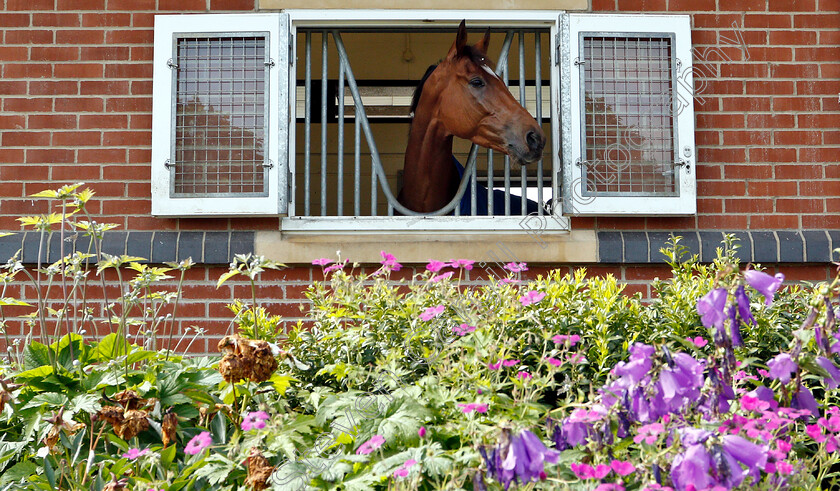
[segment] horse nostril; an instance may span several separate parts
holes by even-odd
[[[528,145],[529,149],[535,150],[541,147],[543,142],[541,137],[536,132],[532,130],[526,134],[526,141]]]

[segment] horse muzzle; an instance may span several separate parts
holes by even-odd
[[[517,138],[514,142],[509,142],[507,146],[509,155],[516,160],[524,164],[535,162],[541,158],[546,142],[546,138],[542,130],[538,127],[533,127],[527,131],[522,139]]]

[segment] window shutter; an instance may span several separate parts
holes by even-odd
[[[561,20],[562,76],[568,79],[570,97],[563,104],[564,119],[572,123],[564,126],[564,183],[564,212],[569,215],[687,215],[696,213],[696,187],[690,21],[688,16],[565,14]]]
[[[287,203],[288,125],[279,126],[281,121],[288,122],[288,16],[284,14],[208,15],[156,15],[153,96],[152,191],[153,215],[176,216],[273,215],[285,212]]]

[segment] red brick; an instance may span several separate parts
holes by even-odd
[[[749,229],[779,230],[790,229],[799,229],[799,217],[796,215],[787,215],[769,214],[755,215],[749,216],[750,222]]]
[[[4,78],[46,78],[52,76],[52,66],[48,64],[5,64],[3,67],[3,74]]]
[[[118,146],[122,145],[129,146],[147,146],[151,144],[151,131],[108,131],[103,133],[103,145],[110,146]]]
[[[821,215],[801,215],[802,228],[809,229],[840,229],[840,215],[834,214],[830,215],[825,214]]]
[[[27,13],[0,13],[0,27],[6,28],[9,27],[30,27],[30,15]]]
[[[826,212],[831,213],[840,213],[840,198],[834,198],[825,200]]]
[[[802,147],[799,152],[799,162],[833,162],[837,161],[837,156],[840,155],[840,148],[824,147]]]
[[[800,194],[806,196],[840,196],[840,181],[834,180],[827,180],[823,181],[804,181],[800,182]]]
[[[111,80],[103,81],[84,81],[80,81],[80,94],[85,95],[106,95],[110,96],[127,94],[129,90],[129,81],[115,81]]]
[[[23,115],[0,115],[0,128],[5,129],[22,129],[26,126],[25,116]]]
[[[19,163],[23,162],[25,154],[24,149],[16,149],[0,147],[0,163],[12,164]],[[3,169],[7,166],[0,166],[0,175],[2,175]]]
[[[787,281],[825,281],[829,279],[829,268],[823,265],[787,265],[780,271],[784,273]]]
[[[97,166],[73,165],[71,166],[53,166],[51,169],[51,175],[52,179],[63,180],[83,180],[100,179],[100,168]]]
[[[821,99],[822,109],[825,111],[840,111],[840,101],[837,96],[830,96],[832,97],[823,98]]]
[[[745,13],[743,27],[746,28],[790,28],[792,23],[791,22],[791,14],[755,14]]]
[[[837,24],[836,19],[834,16],[823,14],[825,13],[822,13],[813,15],[799,14],[794,14],[793,18],[794,20],[794,28],[835,28]]]
[[[136,177],[146,179],[150,174],[150,170],[148,165],[143,166],[123,165],[107,165],[103,167],[103,178],[108,180],[121,179],[126,179],[126,176]],[[108,149],[100,158],[102,162],[107,163],[122,163],[126,161],[125,149]],[[94,155],[87,159],[91,162],[99,162]],[[83,150],[79,150],[79,158],[81,159]],[[227,225],[223,228],[227,230]],[[107,162],[106,157],[110,158]]]
[[[130,51],[129,47],[116,46],[98,46],[94,47],[81,47],[81,60],[128,60]]]
[[[695,133],[695,144],[702,146],[715,146],[720,144],[720,131],[717,130],[713,131],[700,131],[704,128],[698,123]]]
[[[840,179],[840,164],[833,163],[824,166],[825,168],[825,172],[826,178],[835,179]]]
[[[741,25],[742,14],[699,13],[692,15],[695,28],[705,28],[720,29],[724,26],[731,26],[734,21],[737,25]]]
[[[6,0],[5,10],[16,11],[45,10],[55,10],[55,0]]]
[[[796,61],[836,61],[840,56],[840,47],[797,47],[794,51]]]
[[[808,80],[810,81],[800,81],[796,82],[796,87],[797,93],[801,95],[822,94],[838,94],[840,91],[840,81]],[[840,50],[838,50],[838,55],[840,55]]]
[[[796,150],[792,148],[771,147],[767,148],[749,148],[749,161],[754,163],[757,162],[792,162],[796,161]]]
[[[746,93],[753,95],[761,95],[770,94],[774,95],[778,94],[783,95],[794,94],[794,82],[790,81],[785,81],[773,80],[771,81],[746,81]]]
[[[130,25],[131,15],[127,13],[86,13],[82,15],[82,27],[122,27]]]
[[[824,12],[831,11],[835,12],[840,11],[840,0],[819,0],[819,4],[818,11]]]
[[[701,162],[744,162],[746,159],[746,154],[745,149],[733,148],[698,148],[698,160]]]
[[[750,60],[758,62],[762,61],[773,62],[793,61],[793,48],[785,47],[773,47],[751,46],[749,48]]]
[[[788,111],[820,111],[820,99],[811,97],[773,97],[773,112]]]
[[[616,0],[592,0],[592,11],[616,11],[617,9],[616,4]]]
[[[813,12],[816,8],[816,0],[768,0],[769,11],[779,11],[783,12],[798,11]]]
[[[698,229],[726,229],[733,230],[746,229],[748,221],[746,215],[700,215],[698,218]]]
[[[840,79],[840,63],[826,63],[820,65],[820,77],[824,79]]]
[[[33,61],[74,61],[79,59],[79,47],[66,47],[51,46],[47,47],[31,47],[30,58]]]
[[[730,165],[732,164],[724,166],[724,174],[726,179],[768,179],[772,178],[773,171],[772,166],[763,164]]]
[[[52,100],[44,98],[5,98],[3,107],[5,111],[18,112],[43,112],[52,111]]]
[[[84,97],[80,98],[56,98],[54,103],[55,111],[58,112],[72,112],[76,113],[85,112],[101,112],[103,109],[103,101],[101,98]]]
[[[752,63],[741,64],[733,63],[721,64],[720,71],[720,76],[732,78],[766,78],[768,74],[768,68],[766,64]]]
[[[745,31],[723,31],[719,34],[721,39],[720,44],[738,45],[738,48],[742,50],[749,50],[748,46],[761,45],[767,44],[768,37],[766,32],[763,31],[747,30]]]
[[[112,112],[151,112],[152,108],[152,99],[149,97],[136,97],[134,98],[108,98],[106,105],[107,111]]]
[[[798,193],[796,181],[751,181],[747,183],[747,191],[749,196],[796,196]]]
[[[771,132],[767,131],[750,130],[744,131],[730,130],[723,132],[723,145],[767,145],[771,143]]]
[[[153,67],[151,63],[144,63],[140,64],[130,63],[124,63],[122,64],[107,64],[105,67],[105,76],[108,78],[128,78],[132,79],[141,78],[152,78]]]
[[[198,11],[202,11],[206,10],[206,0],[159,0],[158,9],[160,11],[170,10],[175,11],[189,11],[193,10]]]
[[[68,114],[66,115],[30,115],[28,119],[28,129],[55,128],[72,129],[76,127],[76,116]]]
[[[701,91],[696,89],[699,94],[713,94],[720,95],[727,94],[740,95],[744,94],[744,82],[739,80],[708,80],[706,84],[706,90]]]
[[[84,45],[89,44],[102,44],[105,38],[103,30],[90,30],[60,30],[56,31],[55,42],[58,44]]]
[[[778,45],[809,45],[816,44],[817,39],[817,35],[815,31],[799,30],[792,31],[770,30],[769,44]]]
[[[773,200],[768,198],[766,199],[761,199],[752,198],[748,199],[725,199],[725,207],[726,213],[759,213],[764,212],[769,213],[773,213]]]
[[[781,199],[776,200],[776,211],[779,213],[793,213],[797,214],[812,213],[824,213],[824,201],[820,199]]]
[[[127,128],[128,124],[128,119],[126,115],[113,115],[95,114],[87,115],[83,114],[79,116],[79,128],[84,129],[115,128]]]
[[[824,45],[835,45],[840,44],[840,31],[833,30],[831,31],[819,31],[819,44]]]
[[[125,149],[119,148],[99,148],[95,149],[79,149],[77,159],[79,163],[118,163],[125,162],[126,158],[126,153]],[[106,166],[103,170],[103,178],[107,180],[114,179],[125,179],[125,174],[110,175],[108,171],[109,167]]]
[[[255,10],[256,5],[254,0],[210,0],[210,10],[214,11],[219,10]]]
[[[154,13],[142,13],[134,12],[132,15],[131,26],[137,28],[150,28],[154,26]]]
[[[2,142],[3,146],[48,146],[50,143],[50,132],[15,131],[5,131],[2,135]]]
[[[151,149],[129,149],[129,156],[128,163],[149,163],[151,158]]]
[[[698,30],[696,29],[691,31],[691,41],[693,46],[704,45],[717,45],[717,31],[713,30]]]
[[[797,120],[799,128],[827,128],[835,129],[840,128],[840,113],[825,113],[823,114],[801,114],[797,115]]]
[[[101,132],[97,131],[88,131],[84,132],[72,131],[66,132],[57,132],[53,133],[52,144],[54,146],[67,146],[71,147],[100,145],[101,141]]]
[[[794,115],[790,114],[747,114],[747,128],[790,128],[794,127]]]
[[[741,196],[745,195],[746,189],[746,183],[743,181],[733,181],[698,181],[697,186],[698,190],[698,194],[706,197],[715,196]]]
[[[150,130],[152,126],[152,114],[132,114],[130,117],[129,127],[132,129],[145,129]]]
[[[821,143],[821,133],[817,131],[776,131],[774,135],[774,144],[781,145],[817,145]]]
[[[153,30],[125,29],[127,30],[110,30],[106,32],[105,39],[106,43],[113,44],[149,44],[153,43]]]
[[[771,99],[768,97],[727,97],[722,99],[722,111],[735,111],[745,113],[765,111],[770,111],[771,105]]]
[[[136,10],[155,10],[155,0],[108,0],[108,10],[112,11],[117,10],[135,11]],[[182,6],[182,10],[186,10],[188,9]]]
[[[73,13],[33,13],[32,18],[32,26],[39,26],[62,27],[80,27],[80,21],[79,14]]]
[[[73,163],[75,159],[75,154],[73,150],[67,149],[61,149],[52,148],[48,149],[27,149],[26,154],[26,163],[47,163],[51,164],[60,163]],[[84,178],[82,177],[75,177],[75,179]],[[55,170],[53,167],[53,175],[55,174]]]
[[[101,78],[103,75],[103,65],[98,63],[75,63],[71,64],[55,64],[55,78]]]
[[[731,114],[709,113],[701,113],[696,116],[696,123],[698,128],[744,128],[744,114]]]
[[[58,10],[105,10],[105,0],[57,0],[58,4],[57,6]]]
[[[28,30],[8,30],[5,34],[5,44],[9,45],[26,44],[51,44],[53,41],[53,31],[49,30]],[[25,55],[22,59],[26,59]]]
[[[815,64],[770,64],[770,76],[773,78],[816,78],[819,74],[819,65]]]
[[[823,176],[823,166],[819,165],[814,165],[797,164],[793,165],[777,165],[775,169],[776,179],[821,179]]]
[[[152,46],[132,46],[131,48],[130,59],[133,61],[151,61],[153,57],[154,50]]]
[[[151,195],[151,185],[147,182],[140,183],[136,183],[128,182],[127,187],[126,196],[143,198]],[[145,179],[149,179],[146,176]],[[147,168],[149,167],[147,163]]]
[[[131,89],[130,91],[132,95],[152,95],[152,80],[132,80],[131,83]]]

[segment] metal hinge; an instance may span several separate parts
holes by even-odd
[[[556,65],[560,65],[561,61],[561,36],[558,32],[555,36],[555,63]]]
[[[167,66],[171,69],[176,69],[180,66],[178,64],[174,62],[172,58],[171,58],[167,60]]]
[[[265,66],[271,68],[272,68],[275,66],[275,62],[273,59],[269,58],[269,60],[265,62],[264,63]]]
[[[174,167],[174,164],[171,163],[170,159],[166,159],[163,164],[166,169],[171,169],[169,168]]]
[[[295,59],[294,46],[294,42],[295,40],[293,35],[289,31],[288,50],[288,60],[290,66],[294,66]]]

